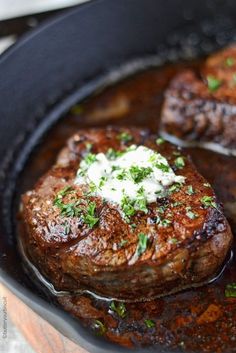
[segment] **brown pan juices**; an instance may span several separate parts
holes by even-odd
[[[229,254],[229,260],[225,265],[225,269],[215,281],[202,287],[190,290],[151,301],[135,303],[119,303],[101,299],[90,294],[72,295],[65,293],[55,294],[55,300],[75,317],[82,321],[85,326],[115,343],[129,348],[142,346],[146,347],[160,344],[165,347],[180,348],[184,351],[221,353],[222,352],[236,352],[236,298],[227,298],[225,291],[228,284],[236,283],[236,262],[234,257],[235,249],[235,244],[233,244],[232,254]],[[161,68],[146,70],[124,80],[116,85],[96,94],[85,102],[73,107],[69,113],[50,131],[35,153],[24,172],[27,177],[22,178],[22,192],[32,187],[35,182],[54,162],[57,154],[67,139],[81,127],[105,126],[109,124],[115,125],[147,127],[153,132],[158,132],[160,111],[163,101],[163,92],[174,75],[184,68],[192,67],[197,68],[200,62],[192,62],[165,66]],[[199,148],[186,148],[185,150],[190,154],[198,170],[211,184],[224,207],[225,214],[229,221],[234,235],[236,231],[236,158]]]

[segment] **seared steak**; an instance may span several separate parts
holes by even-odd
[[[189,141],[196,142],[203,145],[209,143],[208,148],[214,147],[213,143],[226,149],[236,153],[236,52],[236,46],[234,46],[211,56],[207,59],[202,68],[200,74],[190,70],[186,70],[179,74],[174,78],[165,94],[165,99],[162,113],[161,128],[164,133],[175,136],[183,141]]]
[[[230,228],[217,201],[213,190],[203,177],[199,175],[189,158],[173,145],[163,141],[143,130],[134,128],[128,129],[109,128],[82,130],[69,139],[66,146],[60,154],[56,163],[37,183],[32,191],[25,193],[22,198],[23,207],[22,214],[26,229],[23,241],[30,259],[53,284],[57,290],[65,290],[74,291],[85,288],[98,294],[124,300],[144,300],[201,284],[210,280],[216,275],[224,261],[231,244],[232,236]],[[146,211],[138,211],[131,215],[129,220],[125,219],[116,205],[105,201],[101,197],[92,195],[82,186],[74,183],[80,161],[89,153],[124,151],[132,144],[143,145],[163,155],[176,174],[187,177],[182,185],[173,184],[168,190],[166,197],[156,198],[155,202],[149,204]],[[120,140],[122,132],[132,138]],[[91,202],[90,214],[86,213]]]

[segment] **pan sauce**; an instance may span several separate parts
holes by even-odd
[[[86,327],[90,328],[97,334],[101,334],[107,339],[126,347],[161,345],[165,347],[179,348],[184,351],[221,353],[222,352],[236,352],[236,298],[225,298],[225,288],[227,284],[236,282],[236,262],[234,256],[227,265],[223,274],[212,283],[202,287],[148,302],[140,303],[112,304],[88,294],[70,296],[62,293],[55,298],[66,310],[83,322]],[[22,179],[22,192],[30,188],[34,183],[54,162],[56,155],[67,139],[71,135],[80,127],[101,126],[108,124],[149,127],[153,132],[157,132],[159,123],[158,119],[163,97],[162,93],[170,78],[183,67],[197,67],[198,63],[194,62],[167,66],[160,69],[149,69],[123,81],[89,99],[81,105],[75,106],[68,115],[51,130],[32,158],[27,167],[27,178]],[[219,154],[215,152],[196,148],[186,148],[200,172],[213,186],[219,198],[223,203],[226,215],[230,223],[234,235],[236,231],[236,161],[234,157]]]

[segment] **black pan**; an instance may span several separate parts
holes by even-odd
[[[191,0],[96,0],[64,13],[24,37],[15,45],[0,57],[0,158],[1,162],[0,187],[0,233],[0,269],[1,281],[16,295],[63,334],[91,352],[123,352],[128,351],[93,335],[82,327],[79,321],[74,319],[57,306],[50,303],[46,292],[42,291],[30,281],[24,270],[17,246],[15,225],[16,213],[14,202],[17,198],[17,185],[18,179],[31,153],[47,131],[74,103],[85,98],[107,82],[108,76],[110,82],[119,79],[119,74],[109,76],[109,73],[124,66],[123,75],[141,68],[143,64],[151,65],[158,60],[175,60],[182,57],[204,54],[220,47],[235,39],[236,19],[236,4],[234,0]],[[136,351],[148,352],[167,351],[160,347],[151,347]]]

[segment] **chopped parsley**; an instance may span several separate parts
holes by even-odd
[[[156,139],[156,143],[157,145],[161,145],[161,144],[165,143],[165,140],[162,138],[160,137]]]
[[[170,171],[170,167],[169,166],[164,164],[165,163],[156,163],[155,165],[156,167],[164,172],[169,172]]]
[[[109,148],[106,154],[106,157],[110,160],[114,160],[119,157],[123,155],[124,153],[124,152],[116,150],[112,149],[114,148]]]
[[[55,204],[65,196],[73,192],[75,192],[75,191],[71,186],[67,186],[65,187],[58,192],[56,197],[54,201],[54,205]]]
[[[179,201],[174,201],[176,202],[172,203],[172,207],[177,207],[183,205],[183,202]]]
[[[95,320],[94,325],[95,329],[99,330],[98,331],[99,336],[100,335],[104,335],[106,333],[107,329],[105,325],[99,320]]]
[[[128,176],[126,170],[124,169],[118,174],[117,174],[116,178],[119,180],[123,180],[127,179]]]
[[[100,178],[99,184],[99,188],[102,188],[107,180],[107,177],[103,176]]]
[[[162,219],[159,224],[160,226],[165,227],[169,227],[172,223],[172,221],[168,219]]]
[[[129,220],[130,217],[134,215],[136,211],[134,207],[134,201],[131,200],[128,196],[124,195],[121,201],[121,208],[125,215],[127,220]]]
[[[81,217],[81,218],[85,224],[87,224],[91,229],[99,220],[99,218],[95,217],[96,202],[88,202],[87,204],[87,208],[85,211],[84,204],[82,209],[81,205],[82,207],[82,200],[74,200],[70,202],[64,204],[63,197],[71,193],[75,192],[71,187],[67,187],[58,192],[53,204],[59,208],[61,212],[61,215],[67,217]]]
[[[90,193],[94,193],[97,189],[97,187],[94,182],[90,182],[89,187]]]
[[[175,156],[180,156],[182,154],[178,151],[174,151],[173,154]]]
[[[146,198],[138,198],[135,202],[135,209],[138,210],[145,212],[143,213],[148,213],[147,202]]]
[[[130,225],[132,229],[136,229],[137,227],[138,226],[134,223]]]
[[[81,201],[79,200],[74,201],[74,202],[65,203],[61,200],[63,199],[57,200],[55,198],[54,203],[54,205],[58,207],[60,209],[61,213],[62,216],[69,217],[78,217],[81,213]]]
[[[236,84],[236,73],[234,73],[233,76],[232,81],[232,85],[235,86]]]
[[[121,241],[118,246],[120,248],[124,247],[128,242],[128,240],[123,240],[125,239],[121,240]]]
[[[222,83],[222,81],[211,75],[207,76],[207,83],[209,91],[213,92],[217,91],[220,87]]]
[[[157,208],[157,212],[161,214],[164,214],[167,207],[168,206],[163,205],[161,206],[160,206]]]
[[[135,183],[140,183],[142,181],[153,172],[153,169],[150,167],[145,167],[131,166],[129,170],[130,175],[132,179]]]
[[[147,328],[154,328],[156,326],[154,321],[149,319],[145,319],[144,322]]]
[[[130,141],[132,141],[133,137],[133,136],[126,132],[123,132],[118,135],[118,139],[123,142],[126,143]]]
[[[232,67],[235,63],[235,59],[232,57],[227,57],[225,61],[225,65],[228,67]]]
[[[228,284],[225,289],[225,294],[226,298],[236,298],[236,283],[230,283],[232,284]]]
[[[113,300],[112,303],[111,303],[109,308],[114,312],[121,318],[124,319],[127,313],[127,311],[124,303],[120,302],[116,304]]]
[[[174,183],[176,184],[172,184],[169,188],[168,190],[169,194],[171,194],[175,192],[178,192],[180,189],[182,185],[179,183]]]
[[[199,216],[197,214],[192,211],[190,210],[192,209],[188,210],[187,209],[186,214],[189,219],[193,219],[192,220],[197,218]]]
[[[189,185],[187,189],[186,194],[191,195],[195,194],[195,192],[192,185]]]
[[[97,158],[96,160],[96,154],[90,153],[89,153],[85,156],[84,161],[88,166],[89,166],[95,162],[96,162]]]
[[[216,202],[214,200],[212,196],[207,196],[207,195],[203,197],[202,197],[201,201],[202,205],[206,208],[210,207],[217,208]]]
[[[126,195],[124,195],[121,201],[121,208],[126,217],[126,221],[129,221],[130,217],[134,215],[136,212],[137,211],[142,211],[145,213],[149,212],[148,211],[147,205],[147,201],[145,197],[144,196],[144,190],[142,186],[138,191],[136,200],[132,200]]]
[[[170,238],[168,242],[171,244],[177,244],[178,243],[178,239],[176,238],[171,238],[171,240]]]
[[[146,250],[148,245],[148,239],[147,235],[141,232],[141,233],[138,234],[139,242],[138,241],[138,246],[137,250],[138,256],[142,255]]]
[[[84,223],[88,225],[90,228],[94,228],[92,227],[99,222],[99,218],[95,216],[96,203],[94,202],[90,202],[88,205],[85,216],[84,214],[83,217],[83,219]]]
[[[138,191],[137,192],[137,198],[135,202],[135,208],[146,213],[148,212],[147,203],[147,201],[145,195],[145,191],[143,187],[144,186],[140,187]]]
[[[93,146],[93,144],[88,142],[85,144],[86,150],[87,152],[91,152],[91,150]]]
[[[184,157],[180,156],[176,158],[174,162],[176,167],[179,169],[182,169],[185,165]]]

